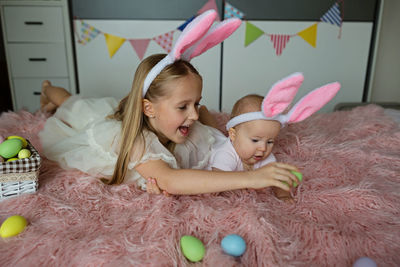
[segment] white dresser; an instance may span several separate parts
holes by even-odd
[[[74,94],[76,91],[76,85],[71,30],[68,6],[68,0],[29,1],[13,0],[7,1],[0,1],[1,20],[5,51],[13,103],[14,111],[25,109],[31,112],[36,111],[40,106],[40,93],[42,81],[46,79],[51,81],[55,85],[64,87]]]

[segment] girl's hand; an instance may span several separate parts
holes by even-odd
[[[285,191],[290,191],[290,188],[295,181],[298,185],[300,182],[298,179],[291,171],[299,171],[295,166],[289,164],[277,162],[273,162],[253,171],[252,173],[255,177],[254,181],[255,183],[253,188],[257,189],[267,187],[274,186],[280,188]],[[282,182],[288,183],[286,184]]]
[[[156,179],[152,178],[148,178],[146,184],[146,189],[147,193],[152,194],[161,194],[161,191],[165,196],[169,196],[169,193],[167,191],[163,191],[159,188],[157,184]]]

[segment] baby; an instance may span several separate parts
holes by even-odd
[[[219,146],[213,148],[209,164],[209,169],[227,171],[242,171],[253,170],[276,161],[276,159],[272,152],[275,140],[280,132],[281,124],[279,121],[271,120],[264,120],[260,119],[258,120],[246,121],[228,129],[229,138]],[[243,97],[236,102],[231,113],[231,119],[245,113],[254,112],[260,112],[264,97],[255,94],[251,94]],[[290,193],[274,186],[274,192],[278,198],[287,201],[294,201]]]
[[[338,82],[327,84],[310,92],[302,98],[288,111],[286,110],[294,98],[304,79],[302,73],[295,73],[274,84],[264,98],[258,95],[248,95],[238,100],[233,108],[230,121],[226,125],[229,135],[226,141],[220,145],[213,147],[208,168],[213,170],[230,171],[247,171],[256,169],[268,164],[278,164],[272,152],[272,148],[281,128],[287,124],[299,122],[307,118],[317,111],[332,99],[340,89],[340,85]],[[273,187],[275,195],[280,199],[293,203],[294,201],[290,191],[285,191],[277,187]]]

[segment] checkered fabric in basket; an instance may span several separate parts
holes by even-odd
[[[40,167],[41,159],[39,154],[35,148],[28,142],[28,146],[27,147],[31,152],[31,156],[28,158],[21,159],[8,162],[0,163],[0,181],[1,179],[1,174],[15,173],[19,173],[36,172]]]
[[[28,142],[27,150],[28,148],[31,152],[31,156],[28,158],[16,160],[8,162],[0,163],[0,201],[8,198],[18,196],[22,194],[29,193],[33,193],[37,191],[38,185],[39,167],[40,169],[41,160],[40,156],[36,149]]]

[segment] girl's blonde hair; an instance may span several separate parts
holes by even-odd
[[[201,80],[201,77],[197,70],[188,62],[180,60],[176,61],[172,64],[165,67],[153,81],[144,97],[142,95],[142,90],[144,81],[149,71],[162,59],[167,55],[163,54],[155,54],[144,59],[139,65],[135,73],[131,90],[129,94],[124,98],[120,102],[115,113],[109,117],[121,121],[120,150],[113,174],[111,180],[107,179],[101,179],[105,184],[118,184],[122,183],[128,171],[128,165],[130,161],[132,148],[136,144],[142,143],[140,157],[143,155],[145,145],[144,142],[143,129],[147,129],[154,132],[147,118],[143,113],[142,102],[143,98],[147,98],[150,102],[154,102],[159,98],[168,94],[164,84],[172,80],[183,77],[191,73],[198,76]],[[175,144],[171,144],[168,148],[172,150]]]

